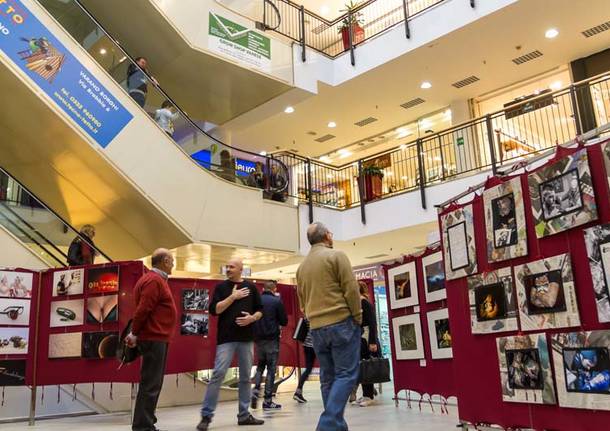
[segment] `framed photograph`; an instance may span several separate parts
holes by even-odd
[[[119,332],[103,331],[99,332],[86,332],[82,334],[82,349],[81,354],[82,358],[91,359],[98,359],[115,358],[119,340]]]
[[[74,333],[67,333],[49,334],[49,353],[48,355],[49,359],[74,358],[81,358],[82,335],[81,331]]]
[[[593,288],[595,296],[598,320],[603,323],[610,322],[610,294],[609,290],[610,282],[610,224],[603,224],[583,230],[584,236],[593,284]],[[605,147],[610,149],[610,146]]]
[[[50,327],[58,327],[79,326],[84,324],[84,300],[82,299],[75,300],[55,301],[51,302]]]
[[[514,289],[514,281],[511,267],[505,267],[497,270],[475,275],[468,278],[469,299],[471,320],[471,329],[473,334],[481,334],[505,332],[518,330],[517,313],[517,301]]]
[[[33,280],[33,274],[31,273],[11,271],[0,271],[0,297],[19,298],[31,298],[32,294]]]
[[[84,269],[80,269],[56,271],[53,274],[53,296],[61,296],[78,295],[83,294],[84,273]]]
[[[545,333],[526,335],[520,335],[509,337],[498,337],[496,341],[503,400],[507,402],[513,402],[537,404],[556,404],[556,398],[550,362],[550,358]]]
[[[25,299],[0,298],[0,325],[11,326],[29,326],[30,320],[30,309],[31,299]]]
[[[87,268],[87,285],[89,293],[110,293],[119,291],[119,265],[111,265],[109,266]]]
[[[587,149],[585,148],[550,164],[542,167],[529,175],[528,179],[536,236],[540,238],[558,233],[589,222],[596,220],[598,216],[593,186],[588,161]]]
[[[206,289],[182,289],[182,304],[183,310],[188,311],[207,311],[209,308],[209,291]]]
[[[520,313],[521,330],[525,331],[561,328],[576,326],[580,326],[580,320],[569,253],[546,258],[515,267],[515,273],[519,315]]]
[[[393,319],[392,324],[396,354],[396,360],[407,360],[424,359],[424,350],[420,319],[420,314],[414,314],[410,315],[402,316]]]
[[[452,339],[447,308],[438,310],[427,313],[427,318],[431,349],[432,359],[443,359],[452,358]]]
[[[0,327],[0,358],[4,355],[20,355],[27,354],[29,349],[29,328],[17,327]]]
[[[108,295],[104,296],[96,296],[87,298],[87,323],[91,324],[117,322],[118,320],[118,295]]]
[[[483,194],[487,240],[487,254],[489,262],[498,262],[527,255],[527,234],[521,180],[520,176],[485,190]]]
[[[419,303],[416,267],[415,261],[397,266],[388,270],[388,279],[391,309],[395,309],[400,308],[417,305]]]
[[[442,252],[439,252],[426,256],[422,258],[422,264],[423,270],[426,301],[428,303],[441,300],[446,299],[445,276],[444,266]]]
[[[26,360],[0,360],[0,387],[11,386],[24,386],[26,382]]]
[[[192,335],[207,336],[209,328],[209,318],[208,314],[194,313],[183,313],[181,321],[181,335]]]
[[[594,331],[583,331],[564,333],[556,333],[551,335],[551,345],[559,405],[563,407],[610,411],[610,330],[598,330]]]
[[[467,276],[476,273],[477,267],[472,205],[467,205],[463,207],[447,213],[440,216],[445,270],[445,276],[447,280],[451,280]]]

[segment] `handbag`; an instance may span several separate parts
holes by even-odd
[[[117,358],[120,362],[118,369],[119,369],[125,364],[130,363],[136,360],[140,354],[138,347],[130,347],[126,345],[125,340],[127,336],[131,331],[132,327],[133,319],[130,319],[127,324],[125,328],[121,333],[116,353]]]
[[[308,324],[304,318],[300,318],[298,322],[293,335],[293,339],[294,339],[301,342],[302,343],[304,342],[308,334],[309,330]]]
[[[391,381],[390,376],[390,364],[388,358],[374,357],[369,359],[364,359],[360,361],[359,383],[364,384],[372,384],[383,383]]]

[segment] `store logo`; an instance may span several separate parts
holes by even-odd
[[[16,2],[9,0],[0,0],[0,15],[9,17],[14,24],[22,24],[24,21],[24,13],[19,10],[22,9],[18,6]],[[6,27],[0,24],[0,31],[7,36],[10,32]]]

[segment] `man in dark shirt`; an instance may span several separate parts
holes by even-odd
[[[221,385],[236,353],[239,369],[239,402],[238,425],[262,425],[265,421],[254,418],[248,411],[251,393],[250,376],[253,360],[253,347],[254,333],[252,324],[262,318],[263,307],[260,295],[253,283],[243,280],[242,275],[243,263],[239,260],[235,259],[228,262],[226,267],[228,280],[221,283],[216,286],[210,308],[210,313],[214,316],[218,316],[217,339],[217,345],[214,370],[207,389],[201,412],[201,420],[197,427],[198,431],[206,431],[211,423],[218,401]]]

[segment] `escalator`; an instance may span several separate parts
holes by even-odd
[[[0,39],[0,88],[4,94],[11,94],[11,106],[0,119],[4,166],[46,202],[63,218],[73,225],[94,224],[98,232],[100,247],[117,259],[131,259],[146,256],[157,246],[172,248],[200,242],[256,248],[293,253],[298,249],[298,216],[296,206],[284,203],[288,179],[287,169],[281,162],[272,158],[232,148],[211,137],[204,131],[205,125],[196,124],[160,88],[149,81],[146,103],[143,109],[129,97],[125,87],[127,70],[135,61],[73,0],[62,0],[63,8],[42,8],[55,1],[14,0],[41,24],[36,31],[46,34],[16,34],[20,58],[14,56],[15,49]],[[109,112],[119,110],[123,116],[103,124],[107,128],[96,135],[97,117],[90,118],[82,100],[72,100],[80,85],[109,99],[92,98]],[[175,114],[172,138],[153,119],[155,112],[166,100]],[[46,76],[57,74],[54,82]]]

